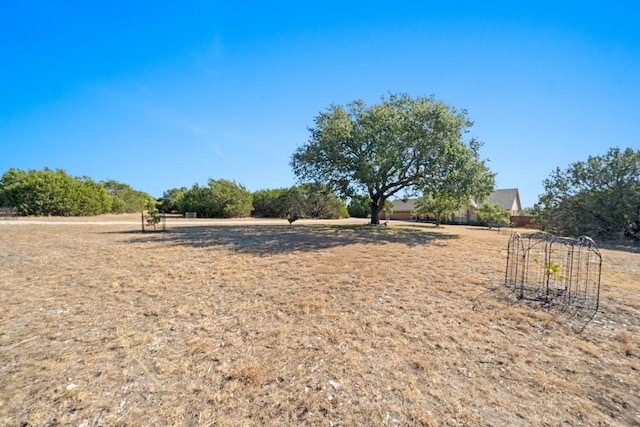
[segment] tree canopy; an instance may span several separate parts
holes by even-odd
[[[217,218],[248,217],[253,209],[252,198],[252,194],[243,186],[232,181],[221,179],[217,180],[209,179],[207,187],[194,184],[190,190],[180,189],[176,189],[165,191],[165,196],[175,198],[171,201],[167,201],[167,205],[175,204],[179,213],[192,212],[196,212],[198,217]],[[166,203],[161,203],[162,207]]]
[[[86,216],[102,214],[111,212],[113,200],[104,186],[87,177],[82,178],[70,176],[63,170],[59,169],[55,171],[46,168],[42,171],[34,170],[25,171],[11,168],[3,174],[0,180],[0,206],[15,208],[20,215],[53,216]]]
[[[296,150],[292,156],[291,165],[296,176],[303,181],[318,182],[328,186],[344,197],[365,193],[370,199],[371,224],[378,224],[380,212],[388,198],[402,190],[444,194],[462,198],[475,197],[481,199],[490,194],[494,186],[494,176],[479,157],[480,143],[473,138],[465,142],[463,138],[472,124],[465,111],[459,111],[432,97],[422,97],[412,98],[405,94],[396,95],[390,94],[379,103],[368,107],[360,99],[345,106],[332,105],[315,118],[315,125],[309,129],[311,135],[308,142]]]
[[[417,199],[415,211],[417,215],[426,215],[434,218],[436,226],[439,226],[449,215],[453,215],[456,211],[466,206],[470,203],[469,199],[465,200],[461,198],[446,194],[435,193],[437,194],[427,194]]]
[[[535,209],[538,213],[538,221],[543,229],[572,236],[587,235],[594,238],[613,239],[625,238],[640,239],[640,150],[612,148],[604,155],[591,156],[585,161],[574,163],[564,170],[557,168],[544,182],[545,192],[540,197]]]
[[[483,221],[491,228],[493,224],[498,223],[508,223],[510,219],[511,213],[509,210],[505,209],[499,204],[487,202],[482,205],[481,207],[476,210],[476,213],[481,220]]]
[[[159,208],[160,212],[169,213],[184,213],[184,211],[181,211],[181,202],[185,194],[189,191],[187,187],[183,187],[179,188],[174,188],[164,191],[161,199],[159,200],[160,202]]]
[[[127,184],[112,180],[111,180],[101,182],[102,185],[112,197],[112,205],[111,212],[116,213],[127,213],[140,212],[152,204],[155,200],[148,194],[144,192],[136,190]]]
[[[155,201],[150,195],[141,191],[135,190],[126,184],[111,180],[98,183],[87,177],[75,177],[68,175],[63,169],[52,170],[45,167],[42,171],[34,170],[25,171],[12,168],[4,173],[0,181],[0,206],[15,208],[20,215],[85,216],[107,213],[116,213],[139,212],[144,209],[146,204]]]
[[[349,215],[352,217],[365,218],[370,214],[370,206],[371,200],[368,195],[354,195],[350,197],[349,203],[347,207]]]
[[[269,217],[286,217],[287,214],[295,214],[300,217],[327,218],[342,218],[350,216],[344,202],[338,198],[336,194],[327,187],[308,184],[299,186],[295,186],[288,188],[259,190],[253,193],[254,214],[258,216]]]

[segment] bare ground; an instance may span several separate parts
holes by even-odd
[[[355,222],[300,222],[289,228],[285,222],[212,224],[169,221],[165,233],[140,233],[135,218],[109,217],[89,221],[0,221],[0,426],[194,425],[344,425],[640,425],[640,254],[623,250],[603,250],[601,309],[580,335],[574,332],[569,320],[533,304],[515,300],[503,285],[508,234],[479,228],[411,226],[400,223],[374,229]]]

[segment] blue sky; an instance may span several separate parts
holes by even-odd
[[[111,1],[107,2],[4,0],[0,4],[0,174],[9,169],[63,169],[73,176],[88,176],[96,180],[115,179],[159,198],[166,189],[207,183],[208,178],[233,180],[251,190],[288,187],[297,183],[288,164],[293,151],[307,141],[314,117],[331,104],[344,104],[359,98],[372,105],[389,92],[433,96],[459,109],[466,109],[474,125],[469,133],[484,143],[481,153],[497,176],[497,188],[519,188],[523,206],[532,206],[543,191],[542,182],[554,169],[604,153],[612,146],[640,149],[640,1],[354,1],[262,2],[190,1]]]

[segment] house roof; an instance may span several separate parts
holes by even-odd
[[[510,210],[514,209],[514,202],[515,204],[515,210],[521,211],[522,209],[520,201],[519,194],[517,187],[510,189],[504,189],[496,190],[487,198],[488,202],[497,204],[501,206],[502,208]]]

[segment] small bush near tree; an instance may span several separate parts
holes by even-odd
[[[438,193],[434,194],[425,194],[416,201],[415,214],[422,216],[428,216],[434,218],[436,227],[438,226],[466,204],[463,199],[447,194]]]
[[[476,210],[478,217],[491,228],[495,224],[500,224],[509,223],[510,217],[510,211],[505,209],[498,204],[492,203],[486,203]]]

